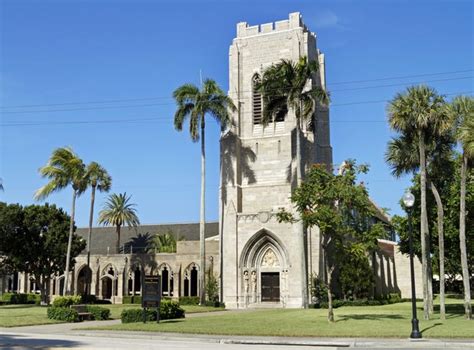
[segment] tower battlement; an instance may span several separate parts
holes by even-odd
[[[301,28],[305,31],[309,31],[304,23],[303,23],[301,14],[299,12],[289,13],[289,17],[287,20],[283,20],[264,24],[251,26],[246,22],[241,22],[237,24],[237,38],[242,38],[256,35],[282,31],[293,29]]]

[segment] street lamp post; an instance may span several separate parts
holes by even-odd
[[[412,208],[414,204],[415,200],[414,196],[411,192],[407,191],[403,197],[403,202],[407,210],[408,214],[409,236],[410,263],[411,284],[412,300],[412,330],[409,338],[418,339],[422,338],[422,334],[419,330],[419,322],[417,318],[416,302],[415,279],[414,268],[413,247],[413,243],[412,212]]]

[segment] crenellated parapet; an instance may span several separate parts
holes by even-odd
[[[301,14],[299,12],[289,13],[289,19],[258,25],[251,26],[246,22],[241,22],[237,24],[237,38],[242,38],[261,34],[265,34],[284,31],[294,29],[301,28],[305,31],[308,31],[307,27],[303,23]]]

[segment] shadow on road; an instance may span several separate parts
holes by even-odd
[[[0,335],[0,349],[5,350],[33,349],[43,349],[66,348],[71,348],[79,346],[84,345],[83,343],[75,341],[64,340],[58,339],[59,340],[51,339],[43,339],[31,337],[26,337],[19,335]]]

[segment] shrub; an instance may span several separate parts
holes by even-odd
[[[72,305],[80,304],[81,302],[81,296],[59,296],[54,299],[53,304],[52,302],[53,307],[69,307]]]
[[[160,320],[181,318],[185,317],[185,313],[178,303],[173,301],[162,301],[160,307]],[[136,309],[126,309],[122,311],[121,315],[121,319],[122,323],[143,322],[143,309]],[[147,309],[146,312],[146,321],[156,321],[157,317],[156,310],[154,309]]]
[[[140,304],[141,306],[142,298],[141,296],[134,295],[136,296],[127,296],[123,297],[123,304]]]
[[[83,294],[85,295],[81,295],[81,303],[84,304],[95,304],[97,301],[97,299],[95,295],[91,295]]]
[[[179,304],[182,305],[198,305],[199,303],[199,297],[195,296],[197,297],[180,297],[179,300]]]
[[[7,304],[35,304],[39,305],[41,300],[41,296],[39,294],[31,293],[25,294],[27,293],[4,293],[1,300]]]
[[[111,304],[111,301],[110,300],[106,300],[98,299],[93,303],[96,304],[103,304],[103,305],[107,304]]]
[[[78,322],[79,320],[79,316],[76,310],[72,309],[68,307],[59,307],[51,306],[53,307],[48,307],[47,312],[47,316],[50,320],[51,319],[69,322]]]
[[[87,307],[87,311],[91,313],[94,320],[106,320],[109,318],[110,314],[110,310],[106,308],[97,306],[93,306],[89,305]]]
[[[169,319],[184,318],[185,314],[185,311],[180,307],[179,303],[172,301],[162,301],[160,305],[160,319]]]

